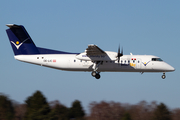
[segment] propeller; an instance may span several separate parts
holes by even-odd
[[[123,47],[120,54],[120,44],[119,46],[117,55],[118,61],[119,64],[120,58],[122,55],[123,57]]]

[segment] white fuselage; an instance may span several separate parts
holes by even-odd
[[[90,56],[94,58],[93,59],[97,58],[104,57],[104,59],[100,65],[99,66],[97,71],[100,72],[167,72],[174,71],[174,68],[165,62],[160,60],[161,61],[156,60],[158,57],[150,55],[124,55],[120,58],[120,62],[118,63],[119,62],[115,59],[110,59],[112,55],[113,57],[118,54],[115,52],[107,52],[109,57],[107,58],[104,56]],[[82,53],[80,54],[48,54],[28,55],[17,55],[16,54],[15,59],[25,62],[39,65],[57,69],[61,70],[74,71],[92,71],[93,63],[95,62],[91,61],[91,58],[83,55],[81,55]],[[155,60],[152,58],[156,58]]]

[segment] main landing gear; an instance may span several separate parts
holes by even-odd
[[[165,73],[163,73],[162,78],[163,79],[167,78],[166,77]]]
[[[93,68],[92,66],[93,71],[92,71],[91,75],[97,79],[100,79],[100,72],[97,72],[99,65],[103,63],[102,61],[97,61],[93,63]]]
[[[100,72],[99,72],[94,71],[90,74],[97,79],[100,79]]]

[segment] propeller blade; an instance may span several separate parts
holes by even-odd
[[[122,57],[123,55],[123,48],[122,46],[121,55]]]
[[[118,61],[119,64],[120,58],[122,55],[123,57],[123,47],[120,53],[120,44],[119,46],[117,55]]]
[[[118,56],[120,53],[120,46],[119,44],[118,51]]]

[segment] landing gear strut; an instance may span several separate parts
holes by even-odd
[[[166,77],[165,73],[163,73],[162,78],[163,79],[167,78]]]
[[[100,72],[97,72],[99,65],[103,63],[102,61],[98,61],[94,62],[94,63],[92,68],[93,70],[91,74],[91,75],[97,79],[100,79]]]

